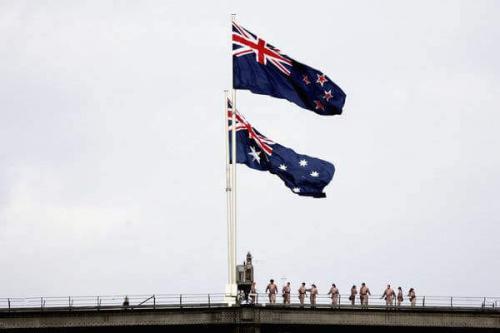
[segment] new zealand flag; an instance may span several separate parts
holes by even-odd
[[[232,36],[233,46],[233,89],[245,89],[257,94],[269,95],[278,98],[285,99],[298,105],[303,108],[313,111],[321,115],[330,115],[341,114],[345,102],[346,94],[331,79],[321,72],[313,68],[303,64],[283,54],[276,48],[239,25],[233,21],[233,32]]]
[[[237,148],[237,163],[245,164],[251,168],[262,171],[268,171],[278,176],[284,181],[285,185],[295,193],[302,196],[309,196],[318,198],[327,197],[323,191],[324,187],[332,180],[335,170],[334,165],[329,162],[316,158],[305,155],[299,154],[290,149],[272,141],[253,128],[240,113],[236,111],[235,115]],[[231,147],[232,113],[233,111],[229,103],[228,115],[229,121],[229,142]]]

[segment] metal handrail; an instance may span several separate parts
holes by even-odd
[[[162,308],[217,307],[229,306],[227,296],[222,293],[205,293],[203,294],[168,294],[84,296],[40,297],[12,298],[0,298],[0,311],[20,311],[24,310],[43,311],[47,309],[62,310],[95,309],[93,310],[149,308],[156,309]],[[359,295],[355,299],[354,305],[352,305],[348,295],[344,294],[338,295],[337,304],[333,304],[330,295],[320,294],[316,296],[316,304],[311,304],[310,298],[306,297],[305,304],[301,305],[297,294],[290,294],[291,304],[283,304],[283,296],[278,294],[276,298],[276,305],[287,306],[316,306],[337,308],[345,308],[352,307],[382,309],[411,308],[408,296],[404,295],[404,300],[399,307],[394,297],[392,304],[387,304],[381,295],[370,295],[368,301],[368,305],[361,305]],[[491,310],[500,311],[500,297],[426,296],[417,296],[416,308],[438,308],[455,310],[466,309]],[[276,306],[271,304],[267,294],[258,293],[253,295],[256,299],[240,300],[241,305],[252,304],[263,306]],[[124,305],[125,296],[128,300],[128,305]]]

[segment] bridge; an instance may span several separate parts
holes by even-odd
[[[7,332],[130,332],[139,330],[146,332],[242,332],[249,333],[260,332],[264,333],[285,332],[330,332],[334,329],[339,332],[354,332],[364,328],[376,331],[402,331],[415,332],[424,330],[432,332],[500,332],[500,297],[422,297],[415,307],[408,304],[386,306],[380,297],[372,296],[368,306],[351,305],[346,295],[341,295],[340,304],[331,305],[327,296],[320,296],[316,305],[301,305],[294,302],[288,305],[278,304],[268,304],[266,295],[258,295],[255,304],[248,304],[243,301],[240,305],[231,306],[224,302],[225,298],[223,294],[185,294],[183,295],[141,295],[127,296],[125,302],[125,295],[100,296],[16,298],[0,299],[0,330]]]

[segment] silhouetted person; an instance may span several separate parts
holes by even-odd
[[[128,307],[129,305],[129,301],[128,296],[125,296],[124,300],[122,305],[124,306],[122,307]]]

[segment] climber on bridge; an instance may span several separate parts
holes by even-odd
[[[306,290],[305,285],[307,285],[303,282],[302,281],[300,288],[298,289],[299,299],[300,304],[303,306],[306,295]]]
[[[310,292],[310,302],[312,306],[316,305],[316,299],[318,294],[318,290],[315,284],[313,284],[312,283],[311,288],[305,290],[309,292]]]
[[[275,304],[276,302],[276,295],[278,290],[278,286],[275,284],[273,279],[271,279],[269,284],[267,285],[266,290],[268,293],[269,300],[271,304]]]
[[[387,286],[387,287],[383,293],[381,298],[384,298],[386,302],[386,306],[390,307],[391,306],[393,305],[393,299],[396,295],[394,290],[391,287],[389,283]]]
[[[363,282],[360,289],[360,301],[362,306],[367,307],[368,305],[368,299],[371,294],[369,289],[364,282]]]
[[[290,282],[287,282],[285,286],[283,286],[282,291],[283,300],[283,304],[290,304],[290,293],[291,291]]]
[[[337,305],[338,303],[339,290],[338,289],[335,284],[336,283],[333,283],[328,294],[329,295],[331,295],[332,305]]]

